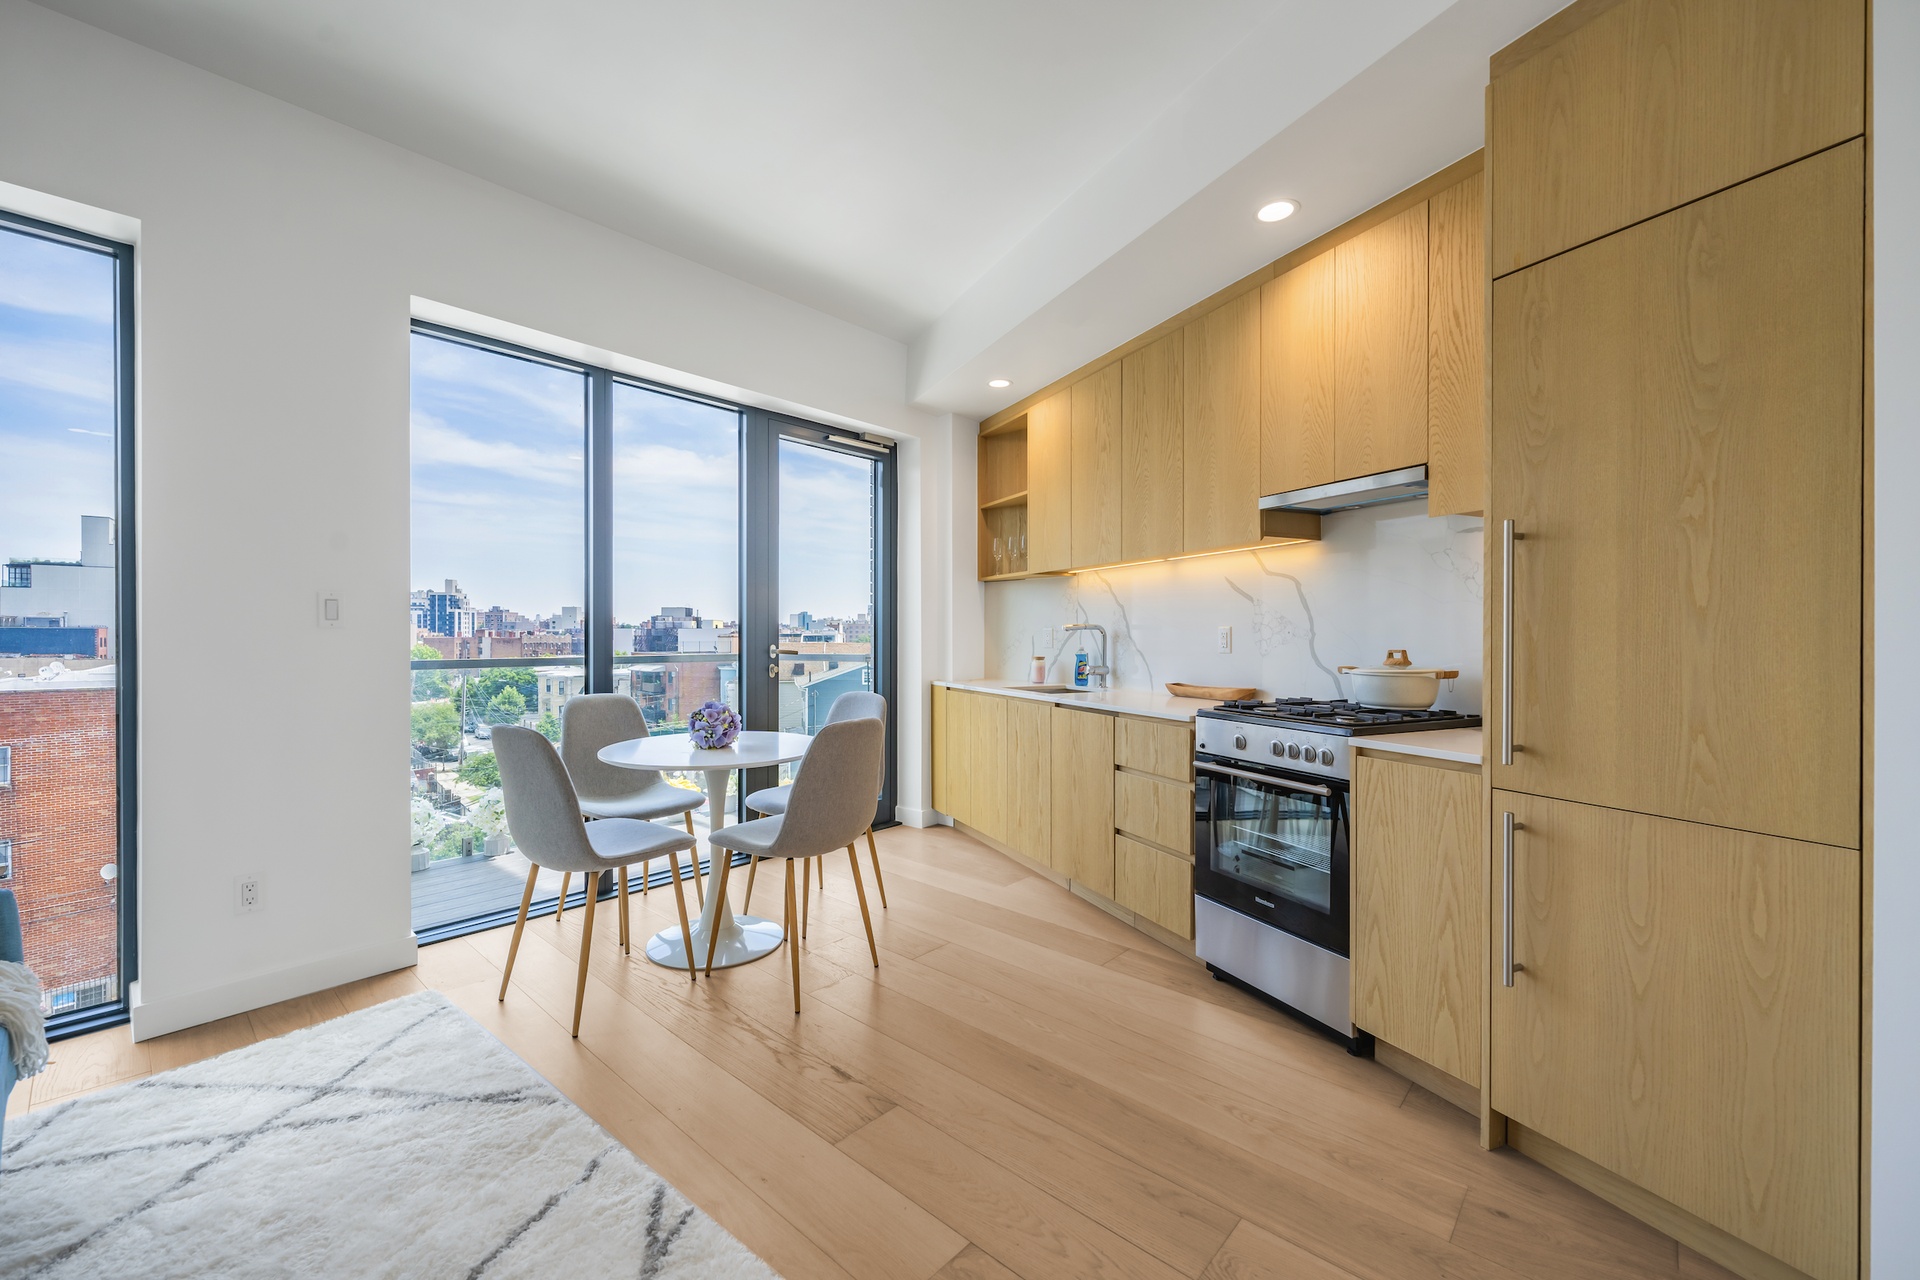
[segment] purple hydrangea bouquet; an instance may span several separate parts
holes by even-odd
[[[719,701],[707,701],[692,712],[689,718],[690,737],[694,746],[703,749],[725,748],[733,744],[741,731],[742,723],[737,712]]]

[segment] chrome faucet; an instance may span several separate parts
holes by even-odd
[[[1107,664],[1108,650],[1107,636],[1104,627],[1098,624],[1078,622],[1065,625],[1064,632],[1083,631],[1098,632],[1100,639],[1100,663],[1090,667],[1090,674],[1099,678],[1099,688],[1104,690],[1110,687],[1109,682],[1110,669]]]

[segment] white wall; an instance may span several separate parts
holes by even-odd
[[[917,481],[950,452],[954,422],[906,406],[901,345],[18,0],[0,0],[0,183],[0,202],[33,214],[59,213],[37,192],[112,213],[122,234],[137,235],[139,284],[140,967],[134,1034],[144,1037],[409,963],[406,622],[408,585],[408,319],[415,298],[510,322],[762,402],[903,437],[903,496],[902,689],[918,689],[928,673],[920,648],[947,628],[948,493],[922,505]],[[230,882],[243,871],[261,877],[267,909],[236,917]],[[341,591],[348,625],[324,632],[314,625],[314,593]],[[924,751],[900,788],[903,809],[924,808]],[[920,701],[902,699],[903,740],[925,739]],[[206,618],[244,618],[235,633],[206,630]]]
[[[982,664],[955,674],[1021,680],[1036,652],[1049,659],[1051,678],[1069,680],[1081,637],[1060,630],[1067,621],[1091,621],[1107,628],[1115,686],[1160,691],[1167,681],[1256,687],[1267,696],[1346,697],[1350,692],[1333,670],[1341,665],[1376,666],[1391,647],[1408,649],[1415,665],[1462,671],[1436,705],[1477,713],[1480,709],[1482,654],[1482,520],[1478,517],[1428,517],[1420,501],[1328,515],[1321,541],[1060,577],[989,585],[986,605],[987,641]],[[1218,628],[1232,627],[1232,653],[1217,653]],[[1098,662],[1097,639],[1087,651]]]
[[[1920,770],[1920,672],[1911,657],[1920,650],[1920,506],[1911,497],[1920,459],[1920,266],[1913,210],[1920,206],[1920,83],[1913,66],[1920,49],[1920,4],[1883,3],[1874,5],[1873,125],[1874,491],[1874,706],[1872,1044],[1870,1255],[1873,1275],[1883,1280],[1920,1274],[1920,1099],[1909,1083],[1920,1052],[1920,886],[1920,790],[1913,783]]]

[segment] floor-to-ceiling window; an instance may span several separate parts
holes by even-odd
[[[853,433],[807,424],[425,325],[413,335],[413,846],[415,930],[425,941],[493,923],[517,910],[527,868],[506,834],[488,736],[493,724],[520,723],[557,736],[559,707],[578,692],[616,692],[634,698],[652,733],[685,732],[689,713],[708,700],[740,710],[751,727],[816,727],[835,690],[872,687],[890,695],[891,446]],[[541,877],[533,910],[552,911],[561,878]],[[668,782],[699,790],[700,779],[668,775]],[[704,838],[707,814],[693,815]]]
[[[72,1034],[126,1016],[126,985],[134,975],[131,726],[130,529],[132,248],[34,221],[0,214],[0,882],[14,891],[22,919],[25,960],[40,979],[51,1035]]]

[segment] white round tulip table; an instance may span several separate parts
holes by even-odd
[[[809,735],[768,731],[742,731],[730,747],[711,749],[694,747],[688,734],[662,735],[614,743],[597,753],[609,765],[646,771],[699,772],[705,775],[710,833],[725,825],[726,795],[731,772],[801,760],[813,741]],[[706,964],[709,934],[718,931],[711,964],[715,968],[739,965],[772,953],[784,938],[782,926],[774,921],[732,913],[721,900],[717,878],[711,878],[700,917],[692,926],[696,967]],[[651,936],[645,954],[655,963],[684,971],[687,967],[685,942],[677,925]],[[725,854],[709,845],[709,861]]]

